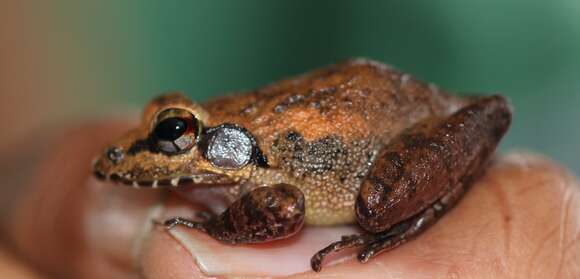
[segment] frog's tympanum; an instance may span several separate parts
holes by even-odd
[[[166,94],[155,99],[146,107],[141,125],[107,147],[95,163],[94,170],[97,177],[137,187],[196,187],[215,188],[230,204],[226,210],[199,220],[191,220],[179,217],[165,221],[165,227],[183,226],[202,231],[223,243],[232,244],[267,242],[289,237],[300,231],[303,225],[321,225],[358,224],[365,233],[345,236],[312,256],[311,265],[315,271],[320,271],[323,258],[329,253],[350,247],[361,247],[357,260],[364,262],[381,252],[397,247],[430,227],[458,202],[475,178],[482,173],[496,146],[510,125],[511,109],[505,98],[498,95],[462,98],[452,96],[432,85],[421,82],[409,75],[377,62],[355,59],[288,79],[248,92],[219,98],[204,104],[196,104],[182,94]]]

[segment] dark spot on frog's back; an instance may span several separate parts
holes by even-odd
[[[279,103],[274,107],[274,111],[275,113],[279,113],[284,112],[287,108],[304,100],[304,96],[299,94],[295,94],[297,95],[292,95],[288,97]]]

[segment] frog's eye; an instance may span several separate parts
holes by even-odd
[[[237,169],[241,168],[250,162],[253,152],[254,141],[246,130],[236,125],[226,124],[211,130],[201,143],[202,150],[205,150],[205,157],[216,167],[227,169]]]
[[[195,144],[201,128],[201,125],[195,116],[187,110],[179,109],[167,109],[158,114],[156,124],[152,132],[151,137],[157,149],[167,154],[177,154],[187,151],[192,148]]]

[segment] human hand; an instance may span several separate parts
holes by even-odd
[[[33,172],[32,180],[14,208],[10,213],[11,219],[3,221],[9,245],[24,259],[18,266],[10,256],[0,257],[0,274],[23,272],[24,276],[47,276],[81,278],[198,278],[203,276],[202,270],[213,272],[226,272],[219,275],[265,276],[296,272],[295,278],[327,277],[354,278],[580,278],[580,185],[566,170],[541,157],[521,153],[502,156],[495,160],[485,175],[475,183],[462,201],[435,225],[415,239],[364,264],[351,259],[335,265],[325,265],[320,274],[308,270],[309,257],[303,256],[334,241],[336,237],[315,237],[321,233],[332,235],[328,230],[307,228],[298,239],[258,246],[237,247],[221,245],[197,232],[180,229],[170,232],[152,225],[152,220],[187,210],[192,206],[173,195],[159,189],[141,190],[100,183],[91,178],[90,161],[110,139],[127,129],[123,124],[102,123],[89,125],[64,133],[54,143],[42,161],[38,171]],[[222,263],[228,268],[219,268],[207,262]],[[193,255],[204,265],[197,267]],[[212,250],[211,254],[201,251],[199,247]],[[24,185],[4,185],[1,187],[24,187]],[[314,239],[322,242],[312,248]],[[35,275],[27,270],[38,270]]]

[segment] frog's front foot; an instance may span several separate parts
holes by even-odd
[[[163,222],[163,226],[168,230],[172,229],[178,225],[188,227],[186,228],[197,229],[203,231],[205,231],[205,226],[206,222],[198,222],[180,217],[174,217]]]
[[[212,217],[203,223],[178,217],[169,219],[164,222],[165,227],[170,229],[176,226],[183,226],[205,232],[213,238],[222,242],[230,244],[247,243],[260,243],[285,238],[294,234],[302,228],[305,210],[304,196],[298,188],[287,184],[281,184],[269,187],[259,187],[246,194],[238,200],[231,204],[229,208],[220,215]]]

